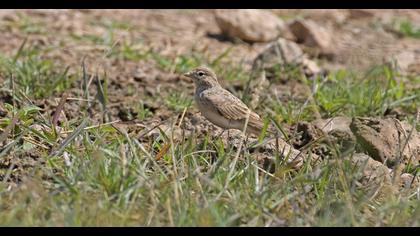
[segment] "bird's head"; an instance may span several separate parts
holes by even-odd
[[[216,74],[209,68],[204,66],[200,66],[184,74],[184,76],[191,78],[193,80],[197,87],[203,87],[201,86],[210,87],[217,86],[219,85]]]

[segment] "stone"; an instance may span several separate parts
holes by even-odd
[[[321,72],[321,70],[315,62],[307,58],[307,56],[301,49],[298,44],[290,40],[279,38],[278,40],[269,44],[254,60],[254,70],[262,68],[266,70],[272,69],[277,65],[293,65],[300,66],[306,75],[311,76],[317,74]]]
[[[409,189],[418,188],[420,185],[420,176],[415,176],[411,174],[407,173],[403,173],[400,178],[400,183],[401,187]]]
[[[255,137],[249,136],[245,138],[247,147],[249,152],[259,160],[264,162],[268,165],[269,163],[273,164],[277,155],[281,158],[285,158],[284,163],[285,164],[294,169],[300,169],[306,161],[315,162],[320,160],[319,156],[306,150],[301,151],[295,148],[290,144],[285,141],[281,138],[276,139],[267,137],[261,142]],[[220,138],[223,140],[225,147],[233,147],[237,150],[241,146],[242,138],[242,132],[238,130],[229,130],[229,135],[227,131],[220,135]]]
[[[302,62],[302,67],[305,74],[305,75],[309,76],[313,76],[318,74],[323,73],[324,70],[320,68],[316,62],[307,58],[304,58]]]
[[[362,175],[360,180],[364,183],[373,183],[378,186],[383,185],[393,189],[394,193],[395,194],[399,192],[395,191],[399,188],[413,189],[419,187],[420,181],[420,176],[415,176],[411,174],[407,173],[402,173],[399,178],[395,181],[393,178],[393,174],[392,170],[388,168],[380,162],[373,159],[369,156],[361,153],[357,153],[352,156],[351,162],[360,168],[362,168]]]
[[[385,118],[386,117],[393,118],[400,120],[404,119],[408,116],[407,115],[403,109],[404,108],[398,107],[394,107],[392,108],[387,108],[384,113]]]
[[[319,119],[312,122],[316,127],[327,133],[339,132],[344,133],[350,136],[352,133],[350,126],[352,119],[348,117],[333,117],[335,118],[323,119]]]
[[[290,23],[289,27],[291,31],[296,38],[298,43],[302,43],[307,46],[311,47],[315,47],[319,49],[324,53],[331,53],[331,47],[330,47],[332,40],[330,32],[325,28],[319,25],[311,20],[299,20],[294,21]]]
[[[347,117],[335,117],[328,119],[319,119],[314,121],[313,123],[315,127],[321,130],[326,133],[331,137],[333,142],[340,144],[343,150],[345,150],[353,147],[356,141],[356,139],[352,132],[350,128],[351,118]]]
[[[158,127],[147,133],[146,137],[150,138],[153,140],[157,140],[160,136],[161,140],[165,136],[169,138],[173,138],[174,141],[178,141],[182,140],[187,137],[191,136],[194,133],[189,129],[184,129],[176,125],[172,127],[168,125],[164,124],[160,124]]]
[[[299,45],[292,41],[280,38],[278,40],[269,44],[257,57],[254,61],[259,61],[269,68],[276,64],[298,64],[302,63],[304,56],[305,56]]]
[[[133,71],[132,75],[135,81],[139,81],[139,82],[143,81],[148,77],[144,70],[140,68],[137,68],[137,69]]]
[[[252,43],[259,42],[266,42],[274,40],[280,36],[292,35],[288,31],[287,25],[276,15],[266,10],[246,9],[224,9],[222,10],[215,10],[215,20],[221,31],[225,35],[231,38],[238,38],[244,41]]]
[[[419,75],[420,73],[420,61],[416,61],[418,62],[415,62],[411,64],[407,67],[407,73],[415,75]]]
[[[365,154],[361,153],[357,153],[352,156],[351,161],[354,164],[360,168],[362,168],[362,178],[367,181],[372,181],[378,184],[384,183],[387,184],[391,184],[392,182],[390,171],[387,167],[380,162],[373,159],[369,156]]]
[[[414,64],[415,65],[416,61],[418,63],[420,63],[420,60],[416,60],[416,55],[414,52],[410,51],[403,51],[393,57],[393,58],[396,62],[398,67],[402,72],[407,72],[409,69],[411,65],[412,68]]]
[[[363,150],[376,160],[386,164],[387,166],[392,167],[400,163],[404,166],[409,162],[414,166],[419,165],[420,159],[420,133],[414,128],[406,122],[401,122],[396,119],[392,118],[381,119],[377,118],[368,118],[354,117],[350,125],[350,128],[355,136],[357,141]]]
[[[350,9],[348,10],[349,14],[349,18],[354,19],[369,18],[374,16],[374,12],[372,10],[362,9]]]
[[[16,16],[15,11],[16,10],[8,9],[4,9],[0,11],[0,20],[9,21],[16,21],[18,17]]]
[[[331,149],[330,144],[338,144],[338,148],[343,152],[354,148],[355,146],[356,140],[352,132],[349,127],[351,122],[351,118],[345,117],[335,117],[328,119],[318,119],[311,122],[299,122],[296,128],[297,131],[300,135],[298,140],[294,144],[300,147],[304,146],[312,142],[316,141],[313,145],[313,149],[316,153],[322,155],[320,156],[326,157],[331,154]]]
[[[296,140],[294,144],[295,146],[302,147],[308,144],[312,141],[322,138],[325,134],[323,131],[311,123],[304,121],[302,121],[298,123],[296,127],[296,131],[299,135]]]
[[[364,189],[370,189],[369,193],[372,193],[372,197],[379,201],[386,201],[389,197],[394,196],[398,194],[398,190],[397,186],[393,185],[391,176],[390,171],[387,167],[380,162],[372,159],[371,157],[365,154],[361,153],[355,153],[351,158],[351,163],[359,168],[359,175],[358,179],[362,184]]]
[[[307,14],[310,14],[310,18],[313,20],[318,21],[322,21],[328,23],[337,24],[341,24],[345,23],[347,19],[349,14],[347,10],[343,9],[311,9],[310,11],[309,9]]]

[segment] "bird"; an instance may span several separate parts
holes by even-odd
[[[264,127],[264,121],[258,114],[253,111],[242,101],[230,92],[222,87],[219,82],[217,76],[213,70],[205,66],[200,66],[182,75],[192,79],[195,84],[195,90],[194,99],[202,115],[213,124],[225,130],[234,129],[243,131],[247,123],[245,131],[248,134],[260,136]],[[271,139],[274,138],[276,142],[276,149],[281,151],[281,155],[287,158],[287,162],[294,168],[300,168],[303,163],[303,153],[305,150],[300,151],[295,148],[284,140],[273,126],[269,124],[267,128],[267,132]],[[319,159],[316,154],[311,154],[311,158],[318,161]]]
[[[205,66],[200,66],[182,75],[192,79],[195,84],[195,92],[194,99],[201,114],[208,120],[215,125],[225,130],[233,129],[244,130],[247,121],[247,126],[245,130],[247,134],[260,135],[264,126],[264,121],[258,114],[253,111],[242,101],[230,92],[222,87],[219,82],[217,76],[213,70]],[[274,128],[269,126],[268,131],[270,133],[274,132]]]

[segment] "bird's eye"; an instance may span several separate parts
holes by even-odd
[[[198,72],[198,76],[200,76],[200,77],[204,76],[204,72],[200,71]]]

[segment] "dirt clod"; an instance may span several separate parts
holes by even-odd
[[[360,9],[350,9],[348,10],[349,14],[349,17],[352,19],[356,19],[369,18],[374,16],[374,12],[372,10]]]
[[[392,118],[381,119],[377,118],[362,118],[358,117],[353,119],[350,126],[351,129],[362,149],[368,153],[373,159],[384,162],[389,166],[393,166],[397,164],[406,164],[410,162],[418,166],[420,159],[420,134],[410,125],[405,122],[401,122]]]
[[[302,51],[298,44],[292,41],[285,39],[281,38],[276,41],[269,44],[255,59],[253,63],[254,70],[264,69],[268,72],[268,76],[271,77],[271,73],[275,73],[275,66],[286,67],[299,66],[304,73],[309,76],[316,74],[321,72],[321,70],[315,62],[309,59],[307,55]]]
[[[244,10],[215,10],[215,19],[222,33],[232,38],[239,38],[247,42],[267,42],[275,39],[279,36],[286,36],[287,32],[287,26],[281,19],[269,11],[250,9]]]
[[[297,39],[298,42],[306,45],[310,47],[314,47],[318,48],[321,52],[325,54],[329,54],[332,52],[331,43],[331,34],[326,28],[319,25],[315,22],[311,20],[294,20],[289,26],[292,32]]]

